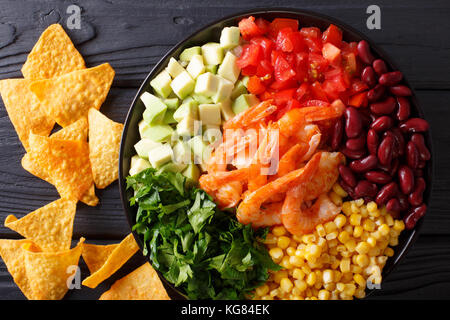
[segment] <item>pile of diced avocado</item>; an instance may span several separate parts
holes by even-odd
[[[141,140],[134,144],[137,154],[131,158],[130,176],[150,167],[162,170],[168,170],[180,173],[197,182],[201,172],[205,170],[204,164],[210,156],[209,146],[220,133],[221,125],[236,114],[241,112],[259,102],[257,97],[247,92],[248,77],[239,77],[240,71],[236,64],[236,57],[232,50],[240,44],[240,32],[238,27],[226,27],[221,31],[220,43],[212,42],[199,46],[187,48],[180,54],[178,61],[172,56],[166,68],[151,81],[150,85],[153,89],[153,93],[145,92],[139,97],[145,106],[142,120],[139,124],[139,129]]]

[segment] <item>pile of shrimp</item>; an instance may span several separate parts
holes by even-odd
[[[311,233],[317,224],[331,220],[342,210],[328,198],[327,193],[339,177],[338,166],[346,160],[340,152],[326,152],[327,146],[321,142],[322,134],[316,122],[336,119],[344,113],[345,105],[338,99],[328,106],[315,106],[293,109],[287,112],[276,121],[269,116],[278,110],[268,99],[228,120],[223,126],[224,137],[215,147],[206,165],[206,173],[199,178],[200,187],[213,197],[221,208],[237,208],[236,213],[237,218],[241,223],[250,224],[255,227],[262,227],[282,224],[290,232],[297,235]]]

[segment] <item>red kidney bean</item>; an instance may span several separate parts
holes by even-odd
[[[377,60],[374,60],[372,65],[375,72],[379,75],[381,75],[388,72],[388,69],[386,64],[383,60],[379,59],[375,59]]]
[[[351,162],[349,166],[351,170],[357,173],[363,173],[371,170],[377,166],[378,160],[376,156],[374,155],[370,155],[360,160],[355,160]]]
[[[371,123],[372,121],[371,114],[368,112],[369,110],[365,108],[359,110],[359,115],[360,113],[362,123],[364,127],[368,127]]]
[[[391,182],[391,183],[384,185],[377,194],[375,202],[380,206],[386,204],[387,201],[396,196],[398,189],[397,185],[395,182]]]
[[[415,178],[419,177],[423,177],[424,174],[422,169],[415,169],[414,171],[413,169],[414,175]]]
[[[369,64],[370,66],[374,60],[375,59],[371,52],[369,45],[366,40],[362,40],[358,43],[357,48],[358,55],[365,64]]]
[[[418,133],[414,133],[411,137],[411,140],[415,145],[419,153],[420,159],[424,161],[428,161],[431,157],[431,155],[427,147],[426,147],[423,135]]]
[[[421,132],[425,132],[429,129],[429,125],[427,121],[423,119],[419,118],[410,118],[410,119],[400,124],[399,128],[405,133],[409,132],[412,133]]]
[[[351,159],[359,159],[363,157],[366,153],[367,152],[363,149],[359,150],[353,150],[346,148],[341,148],[341,150],[340,151],[347,157]]]
[[[340,180],[339,178],[339,183],[343,189],[347,192],[352,199],[357,199],[354,189],[351,187],[341,178]]]
[[[394,143],[394,139],[392,135],[391,133],[391,135],[387,135],[381,142],[377,153],[378,159],[381,164],[386,166],[390,164],[392,160],[393,151]]]
[[[394,86],[391,86],[389,89],[390,92],[396,96],[404,97],[413,95],[412,94],[412,92],[410,88],[404,85],[398,85]]]
[[[413,192],[409,194],[408,199],[409,203],[413,206],[417,206],[423,203],[423,193],[425,190],[426,184],[425,180],[421,177],[419,177],[416,182],[416,184]]]
[[[372,154],[376,155],[377,153],[378,146],[379,142],[379,139],[377,134],[375,130],[371,129],[370,129],[367,134],[367,147],[369,151],[370,154]]]
[[[342,118],[341,118],[337,120],[334,125],[332,134],[331,145],[332,149],[335,150],[339,149],[340,146],[342,142],[344,131],[344,126]]]
[[[392,177],[386,173],[381,171],[368,171],[370,172],[366,172],[364,176],[369,181],[378,184],[383,184],[383,185],[390,182],[392,179]]]
[[[355,194],[357,198],[368,197],[373,198],[377,195],[378,189],[376,185],[366,180],[360,180],[355,188]]]
[[[401,130],[396,127],[395,127],[390,130],[390,132],[393,134],[395,142],[394,149],[394,157],[401,156],[404,154],[405,150],[405,141],[402,133]]]
[[[386,209],[390,212],[392,212],[397,213],[401,211],[401,209],[400,204],[398,199],[394,198],[391,198],[386,204]]]
[[[425,215],[427,208],[426,204],[422,204],[422,205],[415,207],[408,211],[403,220],[404,220],[405,225],[407,230],[413,229],[414,227],[420,219],[421,218]]]
[[[388,72],[381,75],[378,80],[380,84],[381,84],[388,87],[393,86],[397,84],[402,80],[403,76],[403,74],[399,71],[394,71],[392,72]]]
[[[346,121],[345,128],[346,134],[348,138],[354,138],[360,135],[362,131],[362,123],[360,115],[357,109],[352,107],[347,107],[344,114]]]
[[[405,165],[403,165],[399,168],[398,172],[398,176],[399,184],[400,188],[404,194],[410,194],[414,189],[414,174],[412,169]]]
[[[346,143],[346,147],[349,149],[354,150],[359,150],[363,149],[366,143],[366,136],[365,132],[363,132],[356,138],[348,139]]]
[[[389,167],[388,175],[389,173],[392,177],[393,176],[397,173],[400,163],[399,159],[394,159],[391,163]]]
[[[398,107],[396,115],[397,120],[402,121],[406,120],[409,118],[410,114],[410,104],[407,98],[401,97],[397,97],[397,103]]]
[[[349,168],[344,165],[340,164],[338,168],[340,175],[341,179],[348,185],[352,188],[353,188],[356,186],[357,182],[355,176],[350,168]]]
[[[371,128],[377,132],[382,132],[390,129],[394,124],[394,122],[392,118],[388,116],[382,116],[378,118],[371,124]]]
[[[393,112],[396,106],[396,101],[393,97],[389,97],[383,101],[375,103],[370,104],[370,110],[376,115],[385,115],[389,114]]]
[[[420,160],[419,159],[419,163],[417,168],[420,169],[424,169],[426,165],[426,161]]]
[[[377,84],[377,80],[376,75],[374,69],[370,66],[366,66],[361,73],[361,80],[365,82],[370,88],[372,88]]]
[[[406,154],[407,162],[408,166],[412,169],[417,169],[419,164],[419,153],[415,145],[412,141],[409,141],[406,147]]]
[[[377,84],[374,88],[370,89],[367,93],[367,97],[370,102],[374,102],[379,100],[384,94],[385,92],[385,88],[383,85]]]

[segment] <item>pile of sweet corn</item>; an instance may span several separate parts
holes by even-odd
[[[342,207],[342,213],[336,216],[334,220],[316,226],[314,233],[300,236],[292,235],[282,226],[276,226],[271,229],[265,241],[272,259],[284,268],[279,271],[271,273],[269,279],[266,283],[255,290],[253,299],[283,299],[292,300],[305,299],[317,300],[365,298],[366,283],[380,284],[382,279],[381,273],[387,259],[395,254],[391,247],[398,245],[398,237],[405,226],[402,220],[395,220],[385,207],[379,208],[375,202],[364,204],[363,199],[345,202],[341,200],[348,195],[337,182],[328,196],[335,204]]]

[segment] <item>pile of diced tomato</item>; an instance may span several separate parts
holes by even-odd
[[[236,63],[241,69],[242,75],[249,76],[248,90],[262,100],[273,99],[273,103],[279,107],[277,114],[278,118],[290,109],[306,106],[325,106],[336,99],[340,99],[347,105],[352,105],[356,107],[367,106],[368,102],[366,95],[368,87],[364,82],[360,80],[361,64],[357,56],[356,42],[348,43],[342,40],[342,32],[339,28],[332,24],[322,33],[320,29],[315,27],[304,27],[299,29],[299,20],[281,18],[277,18],[270,22],[264,19],[251,16],[240,20],[239,29],[245,42],[242,47],[242,52]]]

